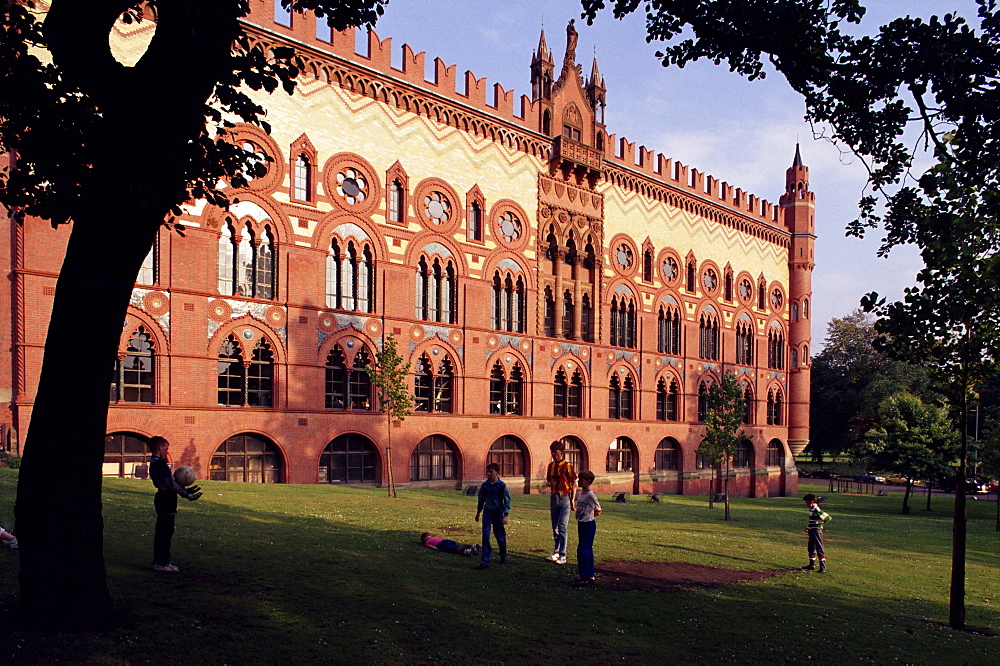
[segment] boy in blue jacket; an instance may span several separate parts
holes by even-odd
[[[475,568],[481,570],[489,567],[492,551],[490,540],[491,530],[495,533],[499,551],[499,558],[501,563],[505,563],[507,559],[507,549],[505,525],[507,525],[511,504],[510,493],[504,481],[499,478],[500,468],[497,463],[491,463],[486,466],[487,478],[481,485],[478,492],[478,501],[475,519],[478,523],[482,515],[482,536],[481,561]]]

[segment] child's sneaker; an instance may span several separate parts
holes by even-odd
[[[18,541],[16,537],[14,539],[8,542],[8,547],[11,549],[18,549],[19,547]]]
[[[566,557],[564,556],[559,556],[554,562],[558,565],[565,565],[567,561]]]
[[[471,548],[472,549],[472,553],[473,555],[477,555],[479,554],[481,549],[479,544],[473,544]]]
[[[559,553],[553,553],[552,555],[545,558],[545,560],[555,562],[557,562],[559,558]]]
[[[159,572],[178,573],[180,571],[178,567],[174,565],[170,564],[162,565],[158,565],[154,564],[153,567],[154,570]]]

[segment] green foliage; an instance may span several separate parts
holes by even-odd
[[[412,411],[414,403],[406,381],[410,366],[399,353],[394,335],[390,333],[387,337],[383,349],[375,353],[375,362],[367,365],[364,369],[377,389],[380,411],[387,414],[391,421],[403,421]]]
[[[869,430],[854,449],[855,458],[865,461],[869,468],[901,474],[910,480],[904,497],[903,512],[908,513],[909,490],[914,480],[932,480],[945,473],[958,456],[957,437],[951,426],[947,411],[943,408],[925,404],[917,397],[910,394],[902,393],[888,397],[880,403],[878,409],[879,425]]]
[[[720,382],[711,384],[708,389],[707,400],[708,406],[705,420],[706,432],[697,451],[717,466],[735,455],[737,442],[747,436],[742,426],[746,405],[741,388],[734,373],[726,372]]]

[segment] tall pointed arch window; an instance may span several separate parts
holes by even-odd
[[[672,379],[667,383],[666,379],[662,378],[657,382],[657,390],[656,419],[662,421],[678,421],[679,409],[679,389],[677,381]]]
[[[574,336],[574,313],[575,307],[573,299],[573,293],[568,289],[564,291],[562,301],[562,319],[561,323],[562,337],[572,339]]]
[[[270,227],[266,225],[257,233],[249,223],[239,227],[239,233],[229,224],[225,224],[221,231],[218,254],[218,288],[221,293],[249,298],[272,299],[275,293],[276,259],[275,247]]]
[[[416,317],[421,320],[452,324],[457,322],[457,275],[453,260],[448,258],[421,256],[418,263],[416,281]]]
[[[690,293],[694,293],[696,289],[696,269],[694,261],[690,261],[687,265],[686,284],[686,290]]]
[[[657,325],[657,352],[675,355],[680,355],[681,322],[679,308],[661,305],[659,309]]]
[[[312,201],[312,166],[308,156],[304,153],[300,153],[295,158],[293,174],[293,197],[300,201],[308,202]]]
[[[767,406],[767,425],[782,425],[783,417],[782,402],[782,396],[779,390],[773,389],[768,391]]]
[[[780,370],[784,369],[785,351],[785,347],[784,334],[780,326],[772,326],[769,331],[768,338],[768,368]]]
[[[244,406],[267,407],[273,406],[273,393],[274,359],[271,345],[263,337],[258,340],[253,348],[247,362],[242,345],[235,335],[231,335],[221,345],[218,358],[217,368],[218,404],[229,406]]]
[[[724,297],[725,301],[730,302],[734,301],[733,274],[731,270],[727,270],[725,274],[724,283]]]
[[[580,418],[583,383],[582,377],[578,371],[572,371],[569,375],[566,369],[561,367],[557,372],[553,383],[554,389],[554,416],[561,417]]]
[[[552,288],[546,285],[544,292],[544,297],[543,334],[547,337],[555,337],[555,303]]]
[[[371,357],[367,350],[362,348],[354,356],[353,363],[348,367],[344,350],[338,343],[331,350],[326,359],[325,372],[325,405],[327,409],[368,411],[372,409],[372,388],[370,378],[365,369],[371,362]]]
[[[709,385],[707,381],[702,381],[699,385],[698,393],[697,414],[697,420],[700,422],[704,422],[708,413],[708,401]]]
[[[616,374],[611,377],[609,384],[609,418],[616,419],[629,420],[633,419],[634,383],[631,376],[627,374],[621,378]]]
[[[474,201],[469,205],[468,216],[468,235],[470,240],[478,241],[482,241],[484,237],[483,211],[479,201]]]
[[[520,364],[515,363],[508,372],[498,360],[492,368],[490,380],[490,413],[498,415],[520,415],[522,411],[523,373]]]
[[[427,354],[422,354],[416,363],[414,377],[414,410],[419,412],[432,413],[449,413],[453,411],[453,397],[454,371],[451,359],[446,356],[440,361],[436,367]]]
[[[132,332],[126,348],[115,361],[115,370],[111,386],[110,403],[155,403],[155,350],[152,338],[142,325]]]
[[[393,179],[389,186],[389,199],[388,212],[389,222],[396,224],[402,224],[404,220],[404,212],[405,210],[403,186],[399,179]]]
[[[643,250],[642,269],[643,281],[649,283],[653,282],[653,251],[648,247]]]
[[[751,321],[742,319],[737,322],[735,339],[736,341],[735,359],[737,364],[748,365],[753,365],[754,361],[753,326]]]
[[[359,242],[354,239],[344,240],[334,237],[331,242],[326,264],[326,305],[330,308],[372,313],[374,307],[375,279],[375,263],[372,249],[367,240]]]
[[[623,295],[616,295],[612,297],[610,322],[611,332],[611,345],[616,346],[634,348],[636,340],[636,310],[634,300]]]
[[[507,271],[502,274],[500,270],[494,272],[492,302],[492,322],[494,330],[523,333],[525,329],[525,315],[527,298],[524,279],[522,275]]]
[[[708,360],[719,360],[719,354],[720,341],[719,318],[712,313],[703,312],[700,318],[699,325],[699,357]]]
[[[581,301],[581,337],[584,342],[594,342],[594,326],[593,307],[590,294],[583,294]]]

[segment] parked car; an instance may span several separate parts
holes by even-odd
[[[897,474],[893,474],[885,477],[885,483],[889,485],[894,485],[905,486],[908,480],[905,476]],[[919,486],[923,485],[923,481],[917,480],[913,480],[913,486]]]
[[[885,477],[868,472],[864,472],[862,473],[855,473],[851,475],[851,478],[856,481],[868,483],[885,483]]]
[[[983,481],[975,477],[967,477],[966,480],[965,490],[967,494],[984,494],[988,492],[987,488],[987,484]],[[956,477],[952,476],[946,476],[939,479],[937,484],[944,492],[955,492],[956,488]]]
[[[835,475],[829,470],[820,468],[816,469],[811,472],[811,478],[829,479]]]

